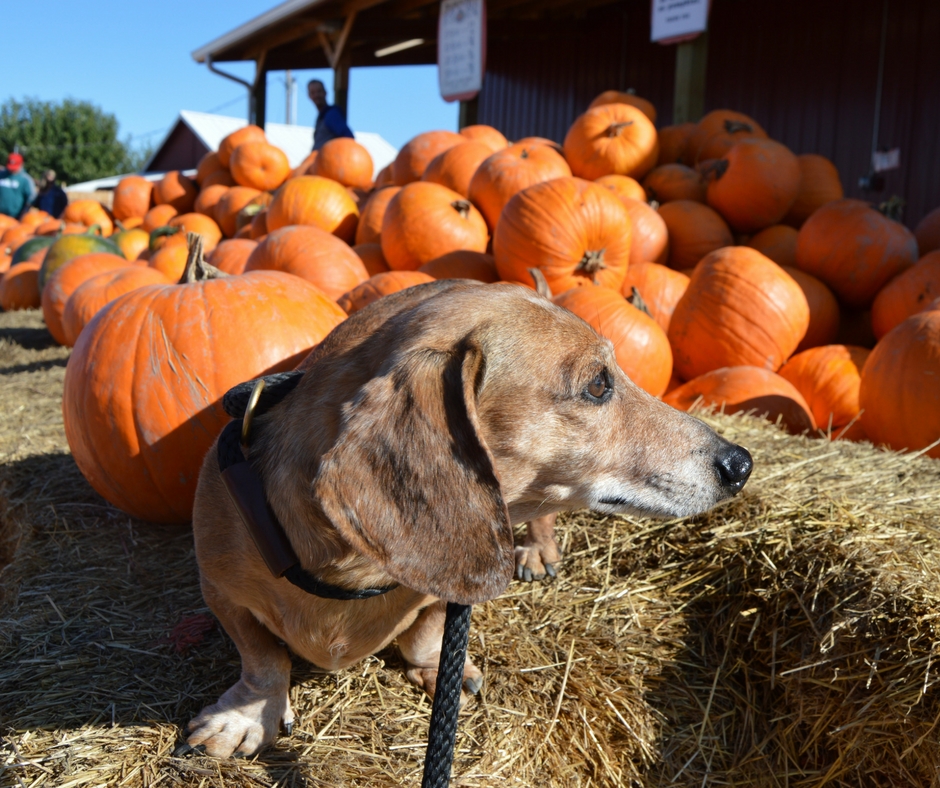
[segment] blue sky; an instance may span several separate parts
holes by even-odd
[[[4,3],[3,26],[6,32],[0,64],[0,101],[30,97],[53,102],[67,98],[90,101],[118,118],[121,139],[131,136],[133,146],[159,142],[181,109],[214,112],[244,118],[248,109],[244,87],[213,74],[193,60],[190,52],[280,3],[276,0],[227,0],[223,3],[204,0],[174,0],[130,2],[91,0],[82,4],[53,0],[41,5],[18,2]],[[444,102],[438,94],[436,66],[353,69],[350,76],[349,123],[354,130],[377,132],[398,148],[418,132],[433,129],[456,129],[458,106]],[[293,72],[300,86],[295,123],[312,126],[316,111],[306,95],[305,84],[314,75],[324,81],[332,101],[332,70]],[[267,121],[285,122],[284,72],[268,73]],[[253,64],[219,64],[244,79],[253,77]]]

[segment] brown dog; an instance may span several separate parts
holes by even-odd
[[[434,693],[446,600],[472,605],[503,592],[515,570],[512,524],[586,506],[601,512],[675,516],[698,514],[740,490],[751,471],[751,457],[700,422],[643,393],[618,367],[611,345],[580,319],[519,285],[487,285],[451,280],[427,284],[386,297],[343,322],[301,365],[306,372],[296,389],[255,423],[249,460],[261,473],[267,498],[304,568],[327,582],[351,589],[400,584],[392,592],[364,600],[338,601],[310,595],[268,571],[222,484],[215,449],[208,454],[199,481],[194,514],[195,543],[204,597],[234,641],[242,658],[241,679],[190,723],[188,743],[217,756],[254,752],[274,740],[280,723],[292,724],[288,695],[291,651],[325,669],[343,669],[397,639],[411,682]],[[524,547],[537,575],[552,559],[543,534]],[[464,688],[478,691],[483,675],[468,658],[464,673]]]

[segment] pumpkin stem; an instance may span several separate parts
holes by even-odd
[[[749,123],[727,119],[724,122],[725,131],[730,134],[733,134],[741,132],[753,132],[753,128]]]
[[[649,316],[652,317],[648,306],[642,297],[638,289],[634,285],[631,288],[631,295],[626,299],[628,303]]]
[[[93,235],[102,236],[102,228],[100,224],[94,224],[89,227],[85,234],[88,235]]]
[[[876,209],[887,218],[897,222],[901,222],[906,201],[898,195],[894,195],[887,200],[879,204]]]
[[[180,227],[164,225],[151,231],[148,246],[150,251],[152,252],[157,250],[157,243],[160,238],[173,236],[177,234],[181,231]]]
[[[550,300],[552,297],[552,293],[550,287],[544,274],[539,268],[534,267],[527,269],[535,283],[536,292],[540,295]]]
[[[451,206],[460,214],[461,218],[466,219],[468,218],[471,207],[471,203],[466,200],[458,200],[450,203]]]
[[[607,268],[604,259],[605,248],[597,251],[586,251],[584,255],[575,268],[575,273],[582,273],[590,275],[593,281],[596,273]]]
[[[521,158],[525,159],[529,157],[528,149],[524,148],[521,152],[520,157]]]
[[[202,235],[197,233],[187,232],[186,236],[188,249],[188,255],[185,270],[178,284],[187,284],[219,278],[223,278],[229,275],[206,262],[203,256],[204,239]]]
[[[614,137],[618,136],[623,129],[633,124],[633,121],[625,121],[611,124],[607,131],[607,137]]]
[[[701,168],[701,172],[702,178],[706,181],[713,177],[716,180],[720,179],[725,173],[730,163],[725,159],[718,159]]]

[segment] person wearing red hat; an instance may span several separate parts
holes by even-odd
[[[8,155],[5,169],[0,170],[0,213],[19,219],[22,214],[28,209],[32,196],[32,189],[30,180],[23,171],[23,158],[21,154],[15,152]]]

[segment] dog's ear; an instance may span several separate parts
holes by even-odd
[[[345,409],[338,441],[322,459],[313,487],[321,508],[345,540],[405,586],[449,601],[471,604],[494,598],[506,588],[514,571],[513,532],[491,455],[481,436],[476,407],[477,387],[483,376],[485,361],[481,348],[466,340],[452,353],[428,350],[411,352],[385,374],[369,381]]]

